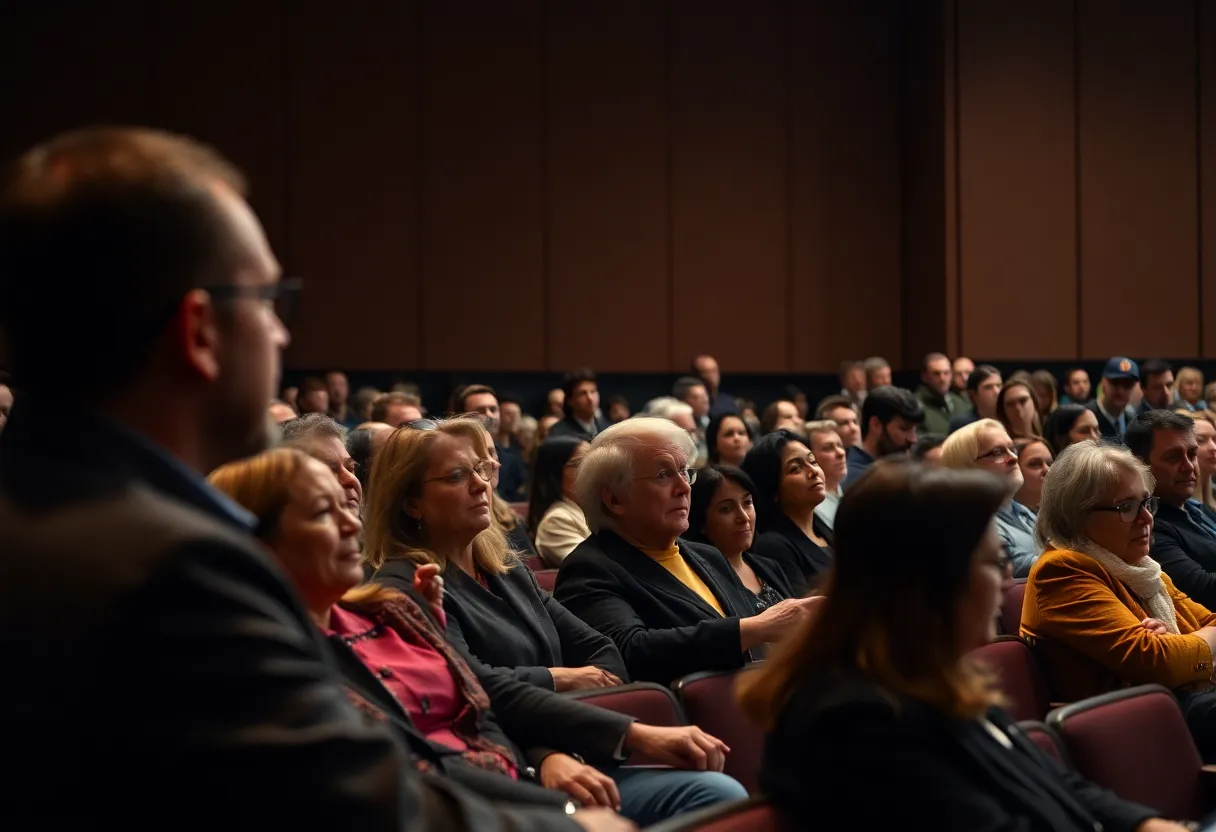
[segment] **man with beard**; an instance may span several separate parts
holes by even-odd
[[[893,454],[906,454],[917,440],[917,429],[925,420],[923,404],[909,391],[887,385],[870,390],[862,406],[861,419],[862,440],[848,449],[847,458],[848,473],[843,484],[846,489],[877,459]]]

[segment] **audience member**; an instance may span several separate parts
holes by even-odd
[[[1030,374],[1031,387],[1034,394],[1036,409],[1041,422],[1047,419],[1059,405],[1058,386],[1054,376],[1049,370],[1039,369]]]
[[[980,365],[968,373],[966,392],[973,408],[952,418],[949,425],[949,433],[980,419],[998,419],[998,400],[1002,385],[1002,379],[999,370],[990,365]]]
[[[837,433],[846,450],[856,444],[860,439],[859,409],[844,396],[829,396],[819,403],[814,417],[818,420],[831,420],[835,422],[837,427]]]
[[[760,418],[760,435],[766,435],[775,431],[784,429],[796,433],[801,433],[805,424],[804,419],[800,416],[797,406],[791,399],[783,398],[769,403],[764,409]]]
[[[562,408],[563,418],[551,426],[547,435],[560,436],[575,436],[588,441],[608,427],[608,422],[598,413],[600,398],[595,373],[588,368],[582,368],[568,373],[563,380],[562,391]]]
[[[740,465],[747,452],[752,446],[756,437],[750,425],[739,415],[732,413],[722,413],[712,419],[706,432],[706,450],[708,463],[736,466]]]
[[[924,407],[910,391],[888,386],[876,388],[871,387],[861,413],[861,441],[848,449],[847,461],[848,473],[843,484],[845,490],[877,459],[893,454],[905,454],[917,441],[917,429],[924,421]]]
[[[1173,406],[1174,374],[1171,365],[1161,359],[1151,359],[1144,362],[1140,367],[1143,397],[1137,413],[1143,413],[1150,410],[1159,409],[1169,409]]]
[[[824,499],[814,510],[816,516],[821,522],[829,537],[833,526],[835,513],[840,499],[843,495],[842,483],[847,475],[847,451],[839,435],[836,422],[829,420],[807,422],[805,432],[808,439],[808,446],[820,467],[824,477]]]
[[[891,367],[885,359],[877,356],[873,356],[863,360],[863,366],[865,370],[867,379],[867,390],[871,392],[878,387],[892,385]]]
[[[1189,410],[1204,410],[1209,406],[1202,396],[1205,388],[1203,373],[1196,368],[1188,366],[1179,370],[1176,380],[1170,392],[1172,402]]]
[[[547,567],[557,568],[569,553],[591,534],[578,502],[574,488],[578,465],[589,448],[589,443],[576,437],[551,437],[538,448],[532,475],[528,516],[528,526],[534,537],[538,554]]]
[[[924,428],[929,432],[946,434],[950,432],[950,420],[972,408],[970,403],[952,390],[952,371],[950,359],[942,353],[929,353],[923,360],[921,376],[922,383],[915,394],[924,408]]]
[[[312,413],[319,413],[326,414],[329,410],[329,397],[328,388],[323,378],[313,376],[309,376],[302,381],[299,390],[296,408],[301,415]]]
[[[873,467],[844,498],[837,517],[838,551],[823,608],[757,672],[743,680],[741,703],[750,718],[768,732],[760,785],[789,823],[827,829],[868,829],[939,826],[955,829],[1017,829],[1038,832],[1089,832],[1102,828],[1124,832],[1181,832],[1185,826],[1154,819],[1155,811],[1121,800],[1053,762],[1021,733],[1002,709],[997,678],[970,658],[968,652],[993,640],[1002,590],[1007,584],[1006,560],[991,529],[994,514],[1006,498],[1007,484],[979,471],[929,471],[908,462],[883,462]],[[896,547],[891,546],[890,528],[918,530]],[[874,799],[876,783],[883,783],[884,799]]]
[[[1091,400],[1091,382],[1087,371],[1083,368],[1076,367],[1066,371],[1064,391],[1059,400],[1060,405],[1069,404],[1078,404],[1082,406],[1088,406]]]
[[[310,413],[281,424],[281,441],[284,445],[297,448],[325,464],[331,471],[345,492],[348,509],[358,515],[362,504],[363,489],[357,475],[357,465],[346,447],[348,431],[325,413]]]
[[[1015,374],[1003,384],[998,396],[997,405],[997,418],[1011,437],[1016,438],[1042,435],[1042,424],[1038,411],[1038,406],[1031,380],[1027,377]]]
[[[1042,489],[1048,472],[1054,461],[1054,456],[1046,439],[1039,437],[1025,437],[1013,441],[1018,451],[1018,464],[1022,472],[1023,484],[1014,496],[1014,505],[1021,506],[1036,515],[1041,502]]]
[[[703,381],[710,398],[710,418],[727,413],[740,413],[736,398],[721,390],[721,374],[718,362],[712,355],[698,355],[691,361],[691,369],[695,375]]]
[[[866,372],[863,363],[857,360],[846,360],[841,363],[839,375],[841,386],[840,396],[849,400],[853,405],[860,407],[867,393]]]
[[[907,454],[910,459],[922,463],[927,467],[941,467],[942,449],[947,436],[940,434],[924,434],[919,436]]]
[[[1084,441],[1100,441],[1102,437],[1097,417],[1093,410],[1082,404],[1066,403],[1059,406],[1047,420],[1044,426],[1043,434],[1050,444],[1054,456],[1059,456],[1067,446]]]
[[[1099,429],[1103,437],[1121,439],[1125,432],[1127,425],[1135,415],[1131,402],[1133,390],[1137,389],[1140,379],[1139,366],[1133,361],[1124,357],[1114,357],[1107,362],[1103,375],[1097,399],[1088,405],[1098,418]]]
[[[970,375],[975,369],[975,365],[970,358],[961,356],[954,359],[952,363],[952,390],[961,397],[970,402],[970,392],[969,379]]]
[[[395,428],[404,424],[424,418],[421,406],[421,401],[413,394],[397,391],[377,395],[371,403],[367,421],[386,423]]]

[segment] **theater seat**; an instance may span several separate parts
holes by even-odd
[[[1049,726],[1039,721],[1028,720],[1017,723],[1017,728],[1042,751],[1062,765],[1068,767],[1072,767],[1066,751],[1061,740]]]
[[[1026,588],[1027,579],[1015,579],[1013,584],[1004,594],[1000,615],[1000,627],[1003,635],[1020,636],[1020,622],[1022,609]]]
[[[757,794],[759,770],[764,746],[764,732],[752,723],[743,713],[736,702],[735,687],[740,674],[749,671],[715,671],[692,674],[676,681],[673,686],[688,721],[722,740],[731,750],[726,759],[725,773],[735,778],[752,794]]]
[[[1117,793],[1122,798],[1151,806],[1171,818],[1202,819],[1213,806],[1206,792],[1202,761],[1174,695],[1165,686],[1145,685],[1096,696],[1056,709],[1050,713],[1046,722],[1060,736],[1077,771],[1086,778]]]
[[[1051,706],[1045,679],[1030,648],[1019,638],[1011,636],[1000,636],[997,640],[974,651],[972,655],[981,659],[998,674],[1002,690],[1010,701],[1008,710],[1015,720],[1042,720]]]
[[[533,572],[540,588],[548,592],[552,593],[554,588],[558,572],[556,569],[540,569]]]
[[[637,682],[613,687],[569,692],[561,695],[616,712],[632,716],[649,725],[674,727],[688,724],[682,709],[672,691],[660,685],[646,682]],[[633,753],[626,762],[630,765],[651,765],[657,762]]]
[[[686,814],[646,828],[646,832],[774,832],[782,828],[776,811],[763,797],[753,797],[746,800],[722,804]],[[814,830],[813,819],[807,822],[787,828],[805,830]]]
[[[536,572],[544,570],[545,566],[539,557],[534,555],[530,555],[521,557],[522,563],[535,573]]]

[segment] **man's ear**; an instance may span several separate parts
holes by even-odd
[[[213,382],[219,378],[220,372],[219,350],[220,338],[214,306],[210,297],[206,291],[197,289],[189,292],[184,296],[177,309],[174,330],[180,353],[188,367],[208,382]]]
[[[601,500],[603,504],[611,514],[616,515],[620,514],[623,509],[623,503],[613,489],[607,486],[601,487]]]

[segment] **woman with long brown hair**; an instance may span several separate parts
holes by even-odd
[[[1153,810],[1123,801],[1059,767],[1016,731],[1002,709],[994,677],[967,655],[993,638],[1003,587],[1010,577],[992,519],[1008,496],[1008,483],[985,471],[931,470],[910,462],[878,462],[844,494],[835,522],[835,557],[818,613],[742,686],[741,703],[748,716],[769,732],[760,785],[787,818],[812,819],[817,828],[867,829],[936,826],[953,830],[1012,829],[1047,832],[1180,830],[1186,827],[1152,819]]]

